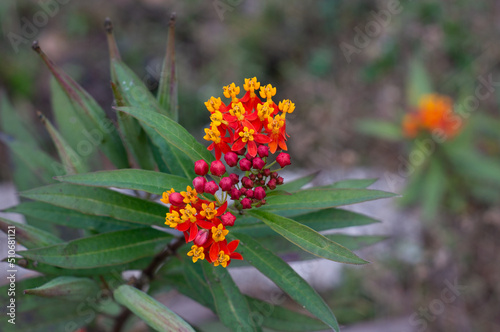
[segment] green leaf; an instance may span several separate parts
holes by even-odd
[[[80,120],[78,115],[72,105],[70,100],[53,75],[50,79],[51,97],[51,101],[54,120],[60,132],[62,137],[64,137],[73,150],[77,149],[79,144],[83,141],[87,141],[89,137],[83,122]],[[94,149],[94,151],[84,156],[79,156],[87,162],[95,156],[97,149]]]
[[[270,279],[293,299],[302,306],[336,331],[339,332],[339,327],[335,317],[328,306],[315,290],[297,273],[286,263],[272,252],[263,247],[249,236],[240,234],[233,235],[240,240],[239,250],[246,260],[255,267],[262,273]]]
[[[21,142],[35,150],[38,146],[39,139],[36,135],[36,127],[33,122],[28,121],[22,116],[24,109],[15,109],[7,97],[6,93],[2,90],[0,90],[0,117],[1,131],[9,136],[13,137],[17,141]]]
[[[29,225],[19,223],[0,217],[0,230],[4,232],[9,238],[13,235],[13,239],[24,246],[29,249],[34,248],[43,247],[55,244],[61,243],[62,240],[51,234],[45,231],[41,230]]]
[[[210,288],[215,303],[216,311],[222,323],[233,331],[261,331],[260,327],[253,322],[249,307],[245,297],[241,293],[226,269],[220,266],[215,267],[204,260],[202,263],[204,274]]]
[[[163,226],[165,216],[168,211],[166,207],[157,203],[130,196],[108,189],[60,183],[37,188],[20,193],[21,196],[38,201],[40,201],[61,207],[78,211],[85,214],[109,217],[138,224]]]
[[[339,244],[351,250],[357,250],[377,243],[385,240],[388,238],[385,236],[376,236],[371,235],[355,236],[343,234],[329,234],[325,236]]]
[[[315,230],[318,231],[355,226],[359,226],[371,224],[379,221],[370,217],[346,210],[334,208],[329,208],[292,216],[290,218]],[[265,224],[253,218],[250,220],[244,217],[242,218],[238,218],[232,230],[254,236],[262,236],[275,234],[266,224]]]
[[[175,13],[170,17],[168,40],[165,56],[160,77],[157,97],[160,104],[167,112],[168,116],[175,121],[178,121],[178,97],[177,88],[178,88],[176,76],[175,57]]]
[[[74,228],[87,230],[99,233],[125,229],[136,228],[140,225],[108,217],[84,214],[74,210],[64,208],[41,202],[31,201],[29,202],[24,202],[16,206],[3,210],[6,212],[11,212],[23,214],[23,215],[40,221],[44,223],[50,223]]]
[[[212,294],[203,274],[203,269],[202,264],[197,264],[190,261],[185,261],[182,265],[185,279],[189,288],[193,291],[198,302],[216,312],[214,300]]]
[[[38,115],[42,122],[45,126],[50,136],[56,147],[59,157],[62,162],[67,174],[83,173],[88,171],[87,165],[84,162],[80,155],[76,153],[61,135],[57,130],[50,122],[42,113],[38,112]]]
[[[129,285],[121,285],[115,290],[113,294],[116,301],[129,309],[136,315],[146,322],[151,327],[158,331],[177,331],[181,332],[190,331],[194,332],[193,328],[176,314],[159,302],[145,293]]]
[[[262,325],[271,329],[281,331],[286,331],[290,332],[294,331],[298,332],[307,331],[328,330],[329,328],[327,325],[318,320],[303,314],[276,305],[247,296],[246,297],[252,312],[252,316],[257,320],[262,319]]]
[[[357,131],[363,134],[371,136],[382,139],[393,141],[397,141],[401,140],[403,136],[401,128],[398,124],[381,120],[369,119],[361,120],[356,123],[356,127]]]
[[[93,97],[88,94],[83,88],[68,75],[54,64],[43,52],[37,43],[32,47],[40,56],[52,73],[57,82],[68,97],[74,109],[74,113],[78,115],[79,120],[84,124],[88,140],[82,141],[87,143],[86,149],[94,148],[98,146],[114,165],[118,168],[125,168],[129,167],[127,154],[119,135],[113,123],[107,118],[105,113]]]
[[[18,254],[24,257],[36,260],[43,263],[70,269],[82,269],[123,264],[129,262],[145,257],[152,256],[159,252],[173,237],[171,234],[156,230],[152,228],[140,228],[106,233],[75,240],[65,243],[43,248],[24,251],[19,251]]]
[[[308,252],[317,256],[342,263],[359,264],[365,264],[366,262],[357,256],[348,249],[332,241],[310,228],[291,219],[268,212],[257,209],[247,211],[248,214],[260,219],[275,231],[280,234],[288,240]]]
[[[262,210],[290,210],[313,209],[317,209],[352,204],[376,199],[392,197],[397,195],[390,193],[381,191],[364,189],[323,189],[308,189],[299,191],[289,195],[272,196],[266,199],[267,203],[259,209]]]
[[[281,190],[287,192],[293,192],[299,190],[304,186],[309,183],[316,177],[319,172],[314,172],[316,173],[310,174],[305,176],[289,182],[286,182],[278,188]]]
[[[64,170],[61,164],[50,156],[38,148],[29,145],[16,140],[11,139],[5,136],[0,134],[0,141],[7,145],[12,154],[15,168],[14,169],[14,179],[18,190],[23,190],[30,189],[35,187],[53,182],[52,176],[59,175],[64,174]]]
[[[100,287],[94,280],[87,278],[65,276],[54,279],[38,287],[24,290],[24,294],[40,296],[40,297],[55,298],[71,301],[83,301],[92,297],[96,298],[98,293],[100,292]]]
[[[364,189],[368,187],[377,181],[379,179],[347,179],[349,180],[344,180],[336,182],[331,185],[325,187],[332,188],[355,189]]]
[[[424,218],[428,220],[433,218],[437,213],[442,201],[446,188],[446,181],[447,175],[441,165],[439,159],[434,158],[430,160],[428,169],[426,173],[424,173],[425,178],[423,180],[423,188],[425,195],[422,196],[422,214]]]
[[[192,186],[192,182],[185,178],[159,172],[135,169],[121,169],[123,170],[101,171],[84,174],[69,176],[58,177],[57,180],[70,183],[90,186],[105,187],[112,187],[145,191],[153,194],[162,195],[162,193],[173,188],[178,192],[185,191],[187,186]]]
[[[424,95],[433,92],[431,81],[425,68],[423,64],[420,60],[415,59],[410,63],[409,74],[407,84],[407,101],[410,107],[414,107],[418,106],[419,99]]]
[[[146,125],[152,128],[166,140],[170,144],[186,154],[193,162],[202,159],[209,163],[215,159],[210,152],[202,145],[183,127],[174,121],[163,115],[149,110],[144,110],[134,107],[119,107],[118,110],[124,112],[133,116]]]

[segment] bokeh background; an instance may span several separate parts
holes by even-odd
[[[32,40],[37,40],[49,57],[62,67],[98,100],[113,118],[108,52],[103,24],[105,17],[111,17],[123,60],[155,91],[166,44],[168,21],[172,12],[177,13],[176,55],[179,90],[180,122],[201,139],[208,115],[203,103],[212,96],[222,96],[222,86],[234,82],[241,86],[244,78],[256,76],[261,83],[270,83],[278,88],[276,100],[289,98],[297,105],[288,122],[289,146],[297,172],[322,171],[320,179],[339,178],[349,175],[377,175],[385,189],[383,174],[397,173],[407,149],[405,142],[375,139],[358,131],[358,120],[368,118],[391,121],[399,126],[403,112],[408,111],[407,78],[411,62],[417,59],[423,63],[437,92],[454,97],[474,93],[482,78],[491,79],[493,92],[471,115],[499,121],[500,75],[500,3],[496,1],[391,1],[209,0],[201,1],[131,0],[87,1],[65,0],[26,1],[2,0],[0,4],[0,22],[3,37],[0,42],[0,86],[22,114],[34,120],[36,108],[50,117],[49,72],[31,49]],[[370,249],[360,254],[372,259],[369,267],[345,269],[322,292],[343,325],[371,322],[366,331],[387,331],[395,324],[395,331],[500,331],[500,204],[470,204],[458,213],[442,208],[434,219],[422,221],[418,205],[402,210],[395,199],[393,204],[366,212],[376,217],[393,216],[391,226],[405,233],[392,232],[390,226],[383,229],[390,238],[373,253]],[[0,181],[9,183],[11,171],[6,148],[0,144]],[[486,142],[489,153],[498,154],[500,141],[494,137]],[[37,133],[41,142],[54,152],[47,135],[40,127]],[[418,246],[409,251],[404,245],[406,235],[418,240]],[[404,192],[404,183],[392,190]],[[455,298],[446,302],[451,290]]]

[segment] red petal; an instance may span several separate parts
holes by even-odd
[[[232,241],[227,245],[228,249],[231,253],[235,251],[239,244],[239,240],[234,240]]]
[[[205,229],[206,229],[210,230],[213,226],[214,228],[214,224],[205,220],[198,220],[197,223],[197,225]]]
[[[258,135],[254,135],[254,138],[256,142],[263,144],[271,142],[271,140],[268,136],[260,134],[256,134]]]
[[[190,222],[188,221],[185,222],[177,225],[176,229],[183,232],[188,230],[190,226]]]
[[[219,251],[219,246],[218,242],[214,242],[210,248],[209,255],[212,261],[213,261],[217,260],[218,256],[220,249]]]
[[[272,140],[269,144],[269,148],[272,155],[273,154],[276,152],[277,148],[277,142],[273,140],[273,142]]]
[[[219,216],[221,215],[226,211],[228,203],[228,201],[226,200],[223,205],[218,208],[217,211],[217,215],[215,216]]]
[[[243,260],[243,256],[239,253],[235,253],[237,252],[233,253],[230,256],[231,259]]]
[[[223,241],[218,242],[219,246],[219,251],[223,251],[227,254],[229,254],[230,253],[227,246],[227,240],[223,240]]]
[[[188,241],[188,237],[189,235],[187,231],[183,233],[185,238],[186,243],[190,242]]]
[[[245,147],[246,143],[240,138],[235,142],[231,148],[232,151],[238,151]]]
[[[280,140],[279,143],[279,147],[282,149],[286,151],[287,150],[287,146],[284,140]]]
[[[193,241],[196,236],[197,236],[198,232],[198,228],[196,224],[197,223],[191,223],[190,230],[190,234],[189,238],[187,242],[189,242]]]
[[[255,142],[253,141],[248,141],[248,153],[253,157],[255,157],[257,153],[257,147]]]

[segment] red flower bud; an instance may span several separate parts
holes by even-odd
[[[254,189],[254,198],[261,200],[265,198],[266,196],[266,194],[265,189],[261,187],[258,187]]]
[[[212,162],[210,166],[210,171],[212,175],[220,177],[221,176],[226,172],[226,169],[223,163],[219,160],[216,160]]]
[[[269,150],[268,146],[264,145],[260,145],[257,150],[258,155],[262,158],[267,157],[269,154]]]
[[[277,179],[277,185],[281,185],[285,182],[284,181],[283,177],[279,176]]]
[[[244,171],[248,171],[250,170],[252,165],[251,161],[245,158],[244,158],[240,160],[239,165],[241,170]]]
[[[231,190],[230,194],[231,198],[231,199],[235,200],[239,200],[239,199],[241,196],[241,191],[238,189],[234,187]]]
[[[264,167],[266,163],[259,157],[257,157],[252,160],[252,162],[253,168],[256,169],[260,170]]]
[[[244,155],[246,151],[246,147],[243,148],[237,151],[233,151],[237,154],[240,155]]]
[[[247,191],[246,189],[245,196],[248,198],[253,198],[254,196],[254,191],[250,189],[248,189]]]
[[[226,192],[230,191],[233,185],[233,182],[230,177],[225,177],[220,180],[219,185],[222,190]]]
[[[213,195],[214,194],[216,193],[219,188],[219,187],[216,182],[212,180],[212,181],[206,183],[204,189],[205,192]]]
[[[248,198],[243,198],[241,202],[243,209],[250,209],[251,207],[251,200]]]
[[[201,246],[206,243],[209,234],[208,230],[204,229],[203,229],[199,231],[197,235],[193,241],[195,245],[200,246]]]
[[[252,161],[254,157],[252,156],[248,153],[245,155],[246,156],[244,157],[250,161]]]
[[[169,197],[169,201],[172,205],[177,206],[183,206],[185,205],[183,201],[184,197],[179,193],[173,192],[175,193],[170,194]]]
[[[221,215],[220,219],[221,219],[223,225],[226,226],[233,226],[235,222],[236,218],[232,213],[228,212],[227,212],[222,215]]]
[[[229,151],[231,152],[227,152],[224,156],[224,159],[226,162],[228,166],[233,167],[237,165],[239,157],[238,156],[235,152]]]
[[[281,152],[276,158],[276,160],[278,163],[282,168],[286,166],[291,164],[290,157],[290,155],[286,153]]]
[[[233,184],[237,184],[239,181],[239,175],[235,174],[236,173],[232,173],[228,176],[231,178]]]
[[[253,188],[254,184],[254,183],[251,179],[247,177],[243,177],[241,181],[243,186],[248,189],[249,189]]]
[[[194,170],[197,175],[203,176],[207,174],[209,169],[209,167],[207,163],[203,160],[199,160],[195,162],[194,166]]]
[[[276,179],[273,178],[269,180],[267,184],[268,188],[272,190],[274,190],[276,187],[277,183]]]
[[[197,193],[204,193],[204,187],[207,181],[205,177],[201,176],[199,176],[193,179],[193,185]]]
[[[265,169],[264,172],[264,176],[270,176],[271,174],[271,170],[269,169]]]

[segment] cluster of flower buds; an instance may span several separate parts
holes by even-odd
[[[197,177],[193,179],[193,189],[189,185],[185,191],[177,193],[172,189],[164,193],[161,202],[170,205],[165,224],[184,233],[186,242],[194,242],[188,254],[194,262],[205,259],[216,266],[220,265],[224,267],[230,264],[231,259],[242,259],[241,255],[235,251],[239,243],[238,239],[227,244],[226,236],[229,232],[226,228],[234,225],[237,217],[227,210],[229,198],[235,203],[231,207],[238,211],[260,206],[266,203],[267,190],[273,190],[284,181],[277,171],[291,164],[289,153],[280,152],[272,162],[269,155],[281,150],[288,150],[286,145],[285,118],[287,113],[292,113],[295,107],[289,100],[284,100],[277,105],[271,100],[277,90],[270,85],[262,88],[255,77],[245,80],[244,88],[247,92],[242,99],[236,98],[241,89],[233,84],[224,87],[224,95],[232,100],[227,106],[218,98],[211,97],[205,104],[210,112],[211,126],[205,130],[206,134],[205,139],[213,142],[207,149],[215,152],[216,160],[209,165],[203,160],[196,161],[194,167]],[[226,165],[231,168],[236,168],[242,176],[226,171]],[[267,99],[263,102],[254,92],[260,88],[260,97]],[[280,169],[270,170],[277,163]],[[222,154],[225,164],[221,161]]]

